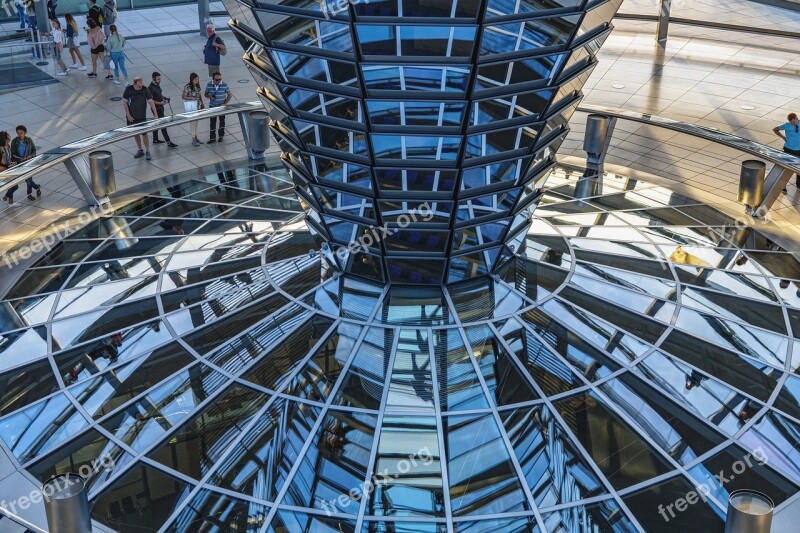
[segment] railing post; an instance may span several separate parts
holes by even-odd
[[[92,529],[88,498],[84,480],[79,474],[68,473],[51,477],[42,487],[48,528],[51,533],[91,533]]]
[[[725,533],[770,533],[774,504],[769,497],[756,491],[744,490],[738,490],[730,494],[725,527]]]
[[[752,210],[760,206],[763,200],[763,191],[764,185],[766,164],[762,161],[758,160],[746,160],[741,163],[738,197],[738,202],[745,205],[748,213]]]
[[[590,114],[587,118],[585,134],[583,146],[584,150],[587,154],[587,163],[593,165],[602,165],[606,156],[613,134],[616,122],[616,118],[598,114]]]
[[[659,0],[659,9],[657,25],[657,41],[661,44],[665,44],[667,40],[671,7],[671,0]]]
[[[270,141],[268,128],[269,114],[265,111],[258,110],[245,113],[238,113],[244,139],[248,152],[249,159],[263,159],[265,151],[270,147]]]
[[[103,198],[116,191],[115,177],[112,154],[108,151],[101,150],[89,153],[89,165],[91,180],[91,189],[95,197],[99,198]]]

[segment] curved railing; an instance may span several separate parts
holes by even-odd
[[[195,121],[223,115],[238,114],[246,137],[246,121],[242,120],[242,116],[252,111],[264,110],[263,105],[260,101],[250,101],[218,107],[177,114],[162,118],[151,120],[135,126],[128,126],[109,131],[67,144],[40,154],[25,163],[14,166],[5,171],[0,173],[0,192],[22,183],[28,178],[33,177],[60,164],[67,164],[77,157],[138,135],[146,134],[162,128],[187,124]]]
[[[794,227],[798,227],[797,194],[794,187],[780,204],[775,204],[794,174],[800,175],[800,159],[773,147],[713,128],[652,115],[596,105],[582,105],[576,110],[580,114],[595,114],[609,117],[609,131],[602,161],[673,183],[665,186],[678,193],[687,193],[736,217],[741,216],[750,223],[758,219],[775,223],[765,230],[787,249],[795,250],[800,239]],[[744,160],[759,159],[766,164],[761,198],[745,209],[739,201],[741,165]],[[570,157],[589,160],[589,156],[581,147],[582,125],[584,118],[576,114],[571,121],[572,131],[557,156],[566,162]],[[620,122],[634,123],[621,127]]]

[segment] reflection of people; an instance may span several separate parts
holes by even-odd
[[[703,259],[687,252],[679,245],[669,257],[670,262],[701,267],[711,267],[712,265]]]
[[[773,132],[784,141],[783,151],[800,158],[800,120],[796,113],[790,113],[787,117],[788,122],[773,128]],[[800,173],[796,177],[796,186],[800,188]],[[785,194],[788,190],[784,187],[783,191]]]
[[[686,377],[686,382],[685,386],[686,390],[690,390],[699,385],[705,380],[708,379],[704,375],[695,370],[692,370],[690,375]]]

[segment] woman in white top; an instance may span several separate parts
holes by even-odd
[[[55,75],[59,76],[63,76],[67,75],[68,70],[64,61],[63,62],[62,54],[64,46],[65,36],[61,28],[60,22],[56,19],[51,19],[51,35],[54,43],[55,59],[56,63],[62,70]]]

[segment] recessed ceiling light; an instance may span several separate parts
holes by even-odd
[[[614,84],[611,86],[615,89],[620,89],[625,88],[625,85],[623,84]]]
[[[755,106],[749,105],[741,105],[740,108],[746,110],[754,110],[755,108]]]

